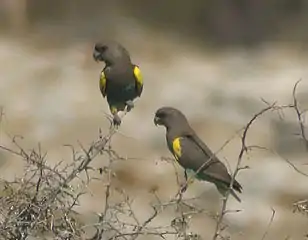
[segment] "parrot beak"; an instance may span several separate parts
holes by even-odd
[[[93,58],[96,62],[100,61],[104,61],[103,60],[101,53],[94,49],[93,54]]]
[[[157,127],[157,125],[161,125],[161,119],[159,117],[155,116],[154,121],[154,123]]]

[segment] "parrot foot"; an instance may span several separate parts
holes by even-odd
[[[127,102],[126,100],[127,112],[131,111],[134,107],[134,102],[132,100],[128,100]]]
[[[185,193],[188,187],[188,185],[186,183],[186,182],[182,184],[180,184],[180,192],[181,194]]]
[[[117,128],[121,123],[121,119],[118,114],[114,114],[113,117],[113,123]]]

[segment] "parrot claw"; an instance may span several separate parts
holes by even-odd
[[[180,192],[181,194],[185,193],[188,187],[189,186],[185,183],[181,184],[180,185]]]
[[[113,117],[113,123],[115,126],[119,126],[121,123],[121,118],[117,115],[119,114],[115,114]]]
[[[134,108],[134,104],[132,100],[128,100],[126,103],[127,108],[127,112],[128,112],[132,109]]]

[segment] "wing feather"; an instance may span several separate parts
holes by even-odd
[[[201,178],[204,177],[209,181],[213,180],[221,182],[228,185],[230,184],[231,178],[230,174],[228,172],[226,167],[206,145],[195,133],[191,134],[186,134],[182,139],[182,159],[181,159],[186,166],[190,166],[194,171],[198,171],[202,166],[202,170],[199,171],[200,174],[198,174]],[[236,180],[234,183],[234,189],[240,191],[241,191],[242,187]]]

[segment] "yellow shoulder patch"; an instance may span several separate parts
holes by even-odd
[[[99,84],[100,90],[104,98],[106,95],[106,84],[107,80],[104,72],[103,70],[100,75],[100,79]]]
[[[133,70],[136,81],[137,91],[139,96],[140,96],[142,91],[143,85],[143,77],[141,73],[141,71],[139,67],[135,65],[134,68],[134,70]]]
[[[179,160],[180,156],[181,158],[182,153],[181,144],[180,142],[181,138],[179,137],[177,138],[175,138],[172,143],[172,147],[174,156],[175,156],[176,160]]]

